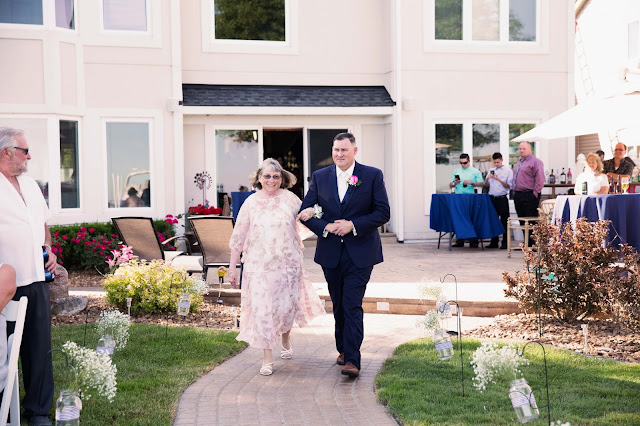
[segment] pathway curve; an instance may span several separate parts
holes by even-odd
[[[259,374],[263,351],[250,348],[216,367],[185,390],[179,401],[177,416],[173,425],[306,425],[310,424],[353,425],[396,425],[397,423],[376,400],[374,381],[376,375],[385,360],[399,344],[424,336],[415,326],[418,316],[379,314],[365,314],[365,336],[362,348],[362,369],[360,377],[354,380],[340,374],[341,368],[335,362],[337,355],[333,338],[333,317],[328,315],[317,318],[307,327],[292,329],[294,356],[291,360],[276,359],[273,376],[264,377]]]

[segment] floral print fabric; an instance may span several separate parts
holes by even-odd
[[[236,340],[247,342],[251,346],[262,349],[272,349],[279,348],[279,336],[292,328],[294,322],[302,326],[315,317],[325,313],[323,304],[303,271],[303,244],[298,230],[299,224],[296,219],[301,202],[293,193],[287,190],[281,190],[279,194],[271,198],[263,198],[261,191],[249,197],[241,207],[229,245],[231,249],[243,252],[243,265],[240,332]]]

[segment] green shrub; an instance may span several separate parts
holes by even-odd
[[[111,251],[120,248],[120,240],[115,228],[111,222],[105,223],[95,222],[70,225],[55,225],[50,227],[52,235],[52,250],[58,257],[58,262],[69,271],[95,269],[103,273],[108,270],[107,259],[112,256]],[[163,220],[155,220],[154,224],[161,242],[174,235],[173,224]],[[175,246],[167,245],[164,250],[176,250]]]
[[[114,273],[106,276],[104,288],[107,292],[107,301],[122,310],[126,309],[126,298],[132,298],[131,312],[136,314],[145,313],[163,313],[176,311],[179,297],[185,292],[191,294],[191,312],[197,312],[203,301],[203,296],[208,290],[208,284],[202,280],[186,274],[185,269],[173,266],[161,260],[156,260],[149,262],[134,260],[122,265]]]
[[[565,223],[561,227],[550,224],[541,224],[534,226],[533,231],[536,243],[533,249],[525,249],[524,263],[527,269],[512,276],[506,272],[502,274],[508,288],[505,292],[506,296],[516,298],[524,310],[538,310],[538,286],[535,273],[536,267],[555,273],[558,282],[541,281],[540,307],[543,311],[552,313],[556,318],[567,322],[607,312],[620,312],[619,319],[634,317],[640,319],[640,310],[635,299],[637,313],[633,314],[632,299],[640,294],[638,288],[639,276],[628,272],[636,269],[637,254],[634,248],[624,244],[618,248],[609,244],[603,245],[608,233],[608,221],[589,222],[582,217],[573,223]],[[538,242],[544,242],[541,248]],[[625,301],[621,301],[619,297],[624,297]]]

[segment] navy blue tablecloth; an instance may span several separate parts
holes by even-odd
[[[489,238],[496,237],[506,232],[505,231],[488,194],[432,194],[430,217],[430,228],[440,232],[454,232],[459,239]]]
[[[626,243],[640,250],[640,223],[638,216],[640,209],[640,194],[611,194],[607,195],[574,196],[571,203],[568,197],[560,198],[556,202],[563,202],[562,215],[562,221],[566,222],[577,217],[584,217],[593,222],[601,219],[611,221],[609,228],[609,241],[615,245]]]
[[[248,192],[231,192],[232,202],[232,208],[234,221],[236,220],[241,207],[245,200],[256,191]]]

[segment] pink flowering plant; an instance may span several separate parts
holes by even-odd
[[[348,184],[353,187],[356,187],[361,185],[361,182],[358,177],[359,176],[353,175],[351,176],[350,176],[348,180]]]
[[[111,252],[112,256],[108,256],[106,262],[109,267],[109,273],[113,274],[118,267],[123,264],[127,263],[133,259],[137,257],[133,255],[133,250],[131,246],[123,246],[118,250],[112,250]]]

